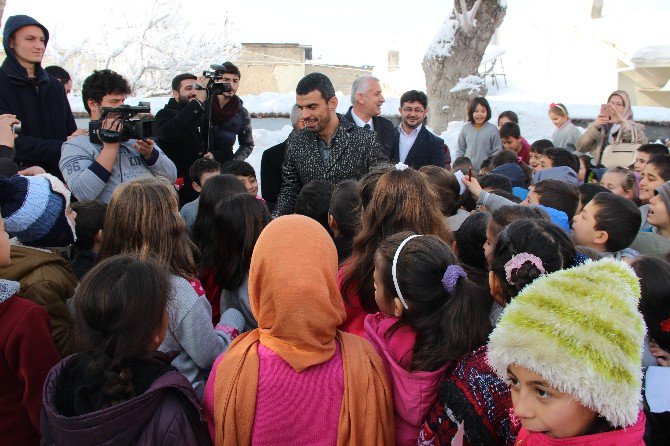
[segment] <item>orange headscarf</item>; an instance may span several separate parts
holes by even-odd
[[[249,275],[249,293],[251,308],[259,328],[240,336],[235,340],[218,365],[214,391],[215,395],[214,419],[217,445],[250,445],[254,418],[258,383],[259,359],[257,349],[260,342],[286,361],[297,372],[332,359],[336,349],[336,341],[340,344],[344,373],[344,391],[338,429],[338,444],[378,445],[394,443],[393,411],[390,390],[382,361],[365,339],[336,330],[345,318],[344,305],[337,286],[337,255],[334,245],[327,232],[315,221],[305,216],[291,215],[274,220],[262,232],[254,248]]]

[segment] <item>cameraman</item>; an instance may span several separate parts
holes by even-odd
[[[242,100],[236,94],[240,81],[240,70],[230,62],[225,62],[220,67],[224,69],[218,71],[222,76],[217,82],[230,84],[231,90],[220,95],[216,95],[212,98],[208,98],[206,106],[211,106],[211,128],[209,134],[211,141],[209,145],[210,151],[213,155],[215,160],[222,164],[234,158],[244,160],[251,154],[254,144],[249,112],[243,106]],[[239,143],[239,147],[233,156],[233,147],[237,138]]]
[[[200,128],[206,128],[204,103],[207,97],[207,91],[193,88],[197,80],[200,85],[207,85],[208,80],[203,77],[199,79],[194,75],[189,73],[184,73],[175,77],[172,82],[172,97],[163,109],[156,114],[159,125],[159,136],[158,143],[164,152],[176,165],[178,177],[183,178],[183,185],[179,192],[180,206],[197,198],[198,193],[193,190],[189,173],[189,168],[204,152]]]
[[[79,136],[70,139],[63,144],[59,166],[67,184],[74,196],[81,200],[98,200],[108,203],[115,188],[122,183],[150,175],[166,177],[172,184],[176,178],[176,166],[150,139],[140,140],[131,139],[126,142],[106,143],[92,143],[89,136]],[[131,92],[128,82],[120,75],[110,70],[106,69],[93,72],[84,82],[82,88],[82,97],[84,105],[92,120],[100,120],[103,107],[117,107],[123,105],[127,95]],[[121,125],[111,113],[102,123],[102,128],[121,132]]]

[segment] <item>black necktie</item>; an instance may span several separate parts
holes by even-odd
[[[370,124],[366,124],[362,127],[365,129],[368,130],[372,129],[371,128]]]

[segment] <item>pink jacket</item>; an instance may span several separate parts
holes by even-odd
[[[560,439],[555,439],[550,437],[543,433],[529,432],[522,427],[520,431],[514,446],[644,446],[643,436],[645,432],[645,427],[646,419],[644,414],[641,410],[636,424],[625,429],[621,429],[598,434],[576,437]]]
[[[381,313],[366,316],[364,324],[365,336],[372,344],[383,360],[388,377],[392,384],[395,420],[396,445],[416,445],[421,425],[428,412],[437,399],[437,389],[444,376],[446,365],[435,371],[408,371],[411,365],[413,349],[416,335],[412,328],[404,326],[395,331],[391,336],[384,336],[390,328],[398,319]]]

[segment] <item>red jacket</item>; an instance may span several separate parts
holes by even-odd
[[[519,153],[518,154],[521,159],[524,163],[529,164],[530,160],[530,145],[525,138],[521,137],[520,138],[520,139],[522,147]]]
[[[644,413],[640,411],[636,424],[625,429],[620,429],[592,435],[560,439],[555,439],[550,437],[543,433],[529,432],[523,428],[520,431],[514,446],[644,446],[643,435],[644,437],[646,419]]]
[[[4,301],[0,298],[0,400],[0,437],[5,445],[38,445],[40,441],[39,416],[43,385],[50,368],[60,360],[60,356],[52,340],[49,315],[42,307],[28,300],[16,296],[11,296]],[[1,282],[16,283],[18,289],[18,283],[5,280]]]

